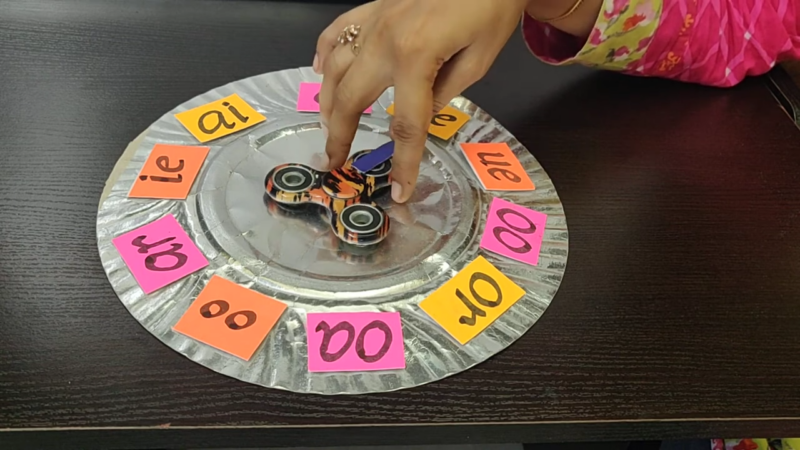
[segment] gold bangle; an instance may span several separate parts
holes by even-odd
[[[583,2],[583,0],[577,0],[569,10],[565,13],[561,15],[554,18],[548,19],[541,19],[530,14],[533,19],[544,23],[548,23],[562,20],[568,17],[574,13],[580,6]]]

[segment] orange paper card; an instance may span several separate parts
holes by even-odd
[[[253,126],[266,120],[264,116],[260,114],[235,93],[225,98],[174,115],[186,129],[196,138],[203,143],[226,136]]]
[[[285,304],[269,297],[243,287],[237,284],[215,275],[209,282],[172,330],[180,333],[248,361],[274,326],[286,308]]]
[[[433,116],[428,132],[431,134],[444,140],[448,140],[465,124],[469,121],[470,116],[451,106],[445,106],[439,113]],[[394,115],[394,105],[393,102],[387,109],[388,115]]]
[[[462,149],[475,173],[486,190],[501,191],[528,191],[536,189],[534,184],[508,145],[504,143],[461,143]]]
[[[129,193],[129,197],[137,198],[182,199],[186,198],[209,152],[209,147],[198,147],[156,144],[152,150]]]
[[[483,257],[479,256],[475,260],[420,303],[420,307],[462,345],[468,342],[479,334],[504,313],[525,294],[524,290],[503,274]]]

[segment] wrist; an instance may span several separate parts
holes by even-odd
[[[526,7],[526,13],[534,19],[549,23],[553,27],[572,35],[582,38],[588,38],[599,14],[604,0],[528,0]]]

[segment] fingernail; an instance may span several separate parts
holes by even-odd
[[[324,170],[329,171],[331,170],[330,164],[330,160],[327,154],[322,154],[320,158],[320,163]]]
[[[319,58],[318,54],[315,54],[313,61],[312,67],[315,73],[320,74],[321,74],[319,66]]]
[[[327,171],[329,170],[330,160],[326,153],[315,153],[311,159],[311,163],[314,167],[318,167],[322,170]]]
[[[402,188],[400,184],[396,182],[392,182],[392,186],[391,191],[392,199],[396,202],[401,203],[403,202],[402,195]]]

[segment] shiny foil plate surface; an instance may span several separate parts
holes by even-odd
[[[415,194],[406,205],[393,204],[388,193],[377,200],[392,220],[389,236],[375,248],[353,248],[340,243],[314,208],[292,211],[268,207],[264,187],[265,175],[278,164],[301,163],[320,168],[325,142],[316,114],[296,112],[299,83],[322,81],[309,67],[259,75],[216,88],[184,103],[152,124],[127,150],[107,184],[97,217],[98,248],[110,283],[127,309],[148,331],[176,351],[213,370],[249,383],[303,393],[332,394],[358,394],[391,391],[429,383],[464,371],[506,348],[533,326],[551,302],[562,280],[568,257],[568,231],[563,209],[551,179],[533,156],[491,116],[464,98],[458,97],[450,105],[470,115],[472,119],[448,142],[429,136]],[[407,367],[403,370],[380,372],[308,373],[305,318],[308,312],[354,312],[360,311],[401,313]],[[242,360],[171,330],[214,274],[287,303],[287,310],[250,361]],[[421,301],[481,254],[526,291],[526,295],[476,338],[462,347],[417,306]],[[144,295],[113,245],[111,239],[169,214],[173,214],[209,260],[210,266],[149,295]],[[494,195],[549,215],[538,266],[530,266],[478,249],[489,205]],[[186,201],[133,199],[126,196],[152,148],[156,143],[210,146],[209,155]],[[173,115],[236,93],[266,117],[267,121],[236,134],[200,145]],[[485,192],[459,148],[458,142],[507,142],[537,187],[532,192]],[[389,141],[387,108],[394,100],[391,88],[374,104],[372,114],[363,116],[351,151],[371,149]]]

